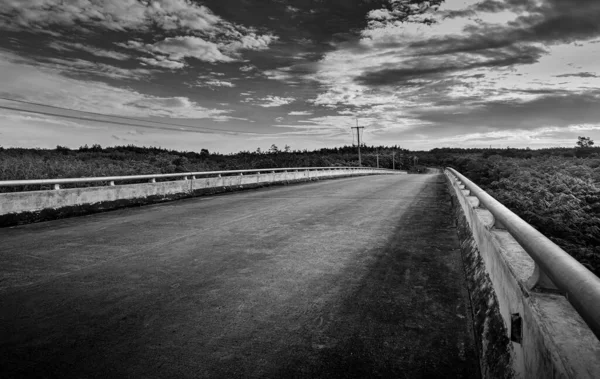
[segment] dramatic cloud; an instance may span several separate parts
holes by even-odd
[[[358,83],[369,85],[389,85],[397,83],[405,83],[415,79],[439,79],[441,75],[458,71],[466,71],[479,68],[497,68],[536,63],[545,52],[543,48],[535,46],[511,46],[492,51],[480,52],[469,54],[463,53],[452,56],[442,55],[430,55],[423,57],[403,60],[404,67],[384,69],[377,71],[366,72],[355,79]]]
[[[191,86],[196,87],[204,87],[211,88],[222,87],[231,88],[235,87],[235,84],[231,82],[219,80],[217,79],[202,79],[204,80],[199,80]]]
[[[578,73],[565,74],[559,75],[554,76],[557,77],[571,77],[590,78],[598,78],[599,76],[595,74],[588,72],[580,72]]]
[[[247,50],[266,50],[272,42],[276,41],[278,37],[271,35],[258,35],[254,33],[252,33],[243,36],[238,40],[230,43],[224,46],[224,50],[234,53],[244,49]]]
[[[277,107],[285,105],[292,103],[295,99],[290,97],[266,96],[268,97],[258,99],[258,101],[262,101],[263,103],[257,105],[267,108],[270,107]]]
[[[199,37],[179,36],[178,37],[168,38],[156,43],[146,46],[153,52],[166,55],[173,61],[182,61],[183,58],[190,57],[207,62],[228,62],[233,60],[233,59],[221,53],[217,45],[211,42],[206,41]]]
[[[591,73],[551,75],[554,69],[546,59],[549,54],[558,55],[585,66],[583,56],[560,44],[570,39],[559,33],[562,27],[556,26],[556,34],[539,26],[556,18],[566,20],[559,10],[566,10],[560,2],[550,1],[540,5],[526,5],[518,1],[499,2],[485,1],[471,5],[464,10],[457,1],[447,4],[458,8],[425,15],[434,21],[430,27],[409,23],[402,24],[395,21],[393,11],[389,9],[372,10],[367,16],[371,21],[358,42],[340,44],[339,48],[326,54],[320,62],[316,74],[312,75],[326,90],[311,100],[314,104],[334,109],[340,114],[349,113],[359,117],[374,117],[377,125],[369,125],[371,129],[404,130],[418,129],[429,135],[439,135],[444,124],[448,133],[455,133],[462,128],[510,128],[516,124],[525,128],[546,125],[554,120],[555,125],[590,121],[585,110],[589,103],[580,99],[584,105],[579,107],[569,101],[569,97],[559,98],[569,108],[558,105],[551,111],[544,112],[543,108],[552,106],[550,100],[540,101],[544,93],[552,93],[560,83],[552,78],[571,77],[592,79],[596,76]],[[582,3],[584,10],[570,11],[569,16],[585,23],[590,17],[585,12],[598,15],[598,8],[592,1]],[[576,27],[580,30],[587,30],[586,39],[598,35],[594,25]],[[571,87],[579,86],[580,92],[593,84],[573,81]],[[515,111],[503,109],[496,114],[499,104],[513,104]],[[551,48],[543,44],[548,42],[555,43]],[[518,77],[527,75],[527,82]],[[533,109],[523,113],[522,109]]]
[[[146,69],[126,69],[106,64],[79,59],[72,59],[50,58],[44,62],[37,64],[41,67],[54,69],[63,73],[68,73],[72,75],[87,76],[105,77],[113,79],[126,80],[139,80],[151,75],[151,71]]]
[[[190,124],[274,134],[257,142],[297,138],[311,146],[352,142],[351,128],[359,119],[367,143],[399,143],[419,149],[448,144],[454,146],[488,146],[491,141],[513,146],[559,145],[578,132],[600,139],[598,106],[600,89],[600,4],[595,0],[571,2],[564,0],[454,0],[421,2],[412,0],[274,1],[267,6],[257,0],[238,1],[228,0],[0,0],[0,61],[3,96],[125,116],[157,117],[168,123],[170,118],[190,120]],[[123,142],[128,135],[111,131],[117,137]],[[20,125],[28,119],[18,118]]]
[[[172,69],[178,69],[182,68],[186,65],[182,62],[177,61],[168,59],[164,57],[159,56],[155,58],[140,57],[139,60],[149,65],[165,68]]]
[[[95,26],[113,30],[149,30],[153,26],[157,26],[165,30],[182,29],[188,29],[194,31],[203,31],[211,28],[221,20],[207,8],[186,0],[158,0],[145,2],[136,0],[105,0],[101,1],[87,0],[68,1],[46,0],[21,0],[17,1],[6,1],[0,2],[0,25],[13,30],[28,30],[32,28],[46,28],[56,26],[82,29]]]
[[[31,102],[50,105],[83,111],[141,117],[154,116],[181,118],[208,118],[228,113],[228,110],[208,109],[185,97],[162,97],[147,95],[128,89],[115,87],[97,81],[76,79],[63,76],[60,71],[50,67],[37,67],[31,62],[24,61],[8,54],[0,54],[0,80],[3,84],[0,93],[2,97],[26,99]],[[88,70],[98,66],[89,66],[85,63],[82,69]],[[63,64],[57,60],[57,65]]]
[[[254,34],[244,36],[241,36],[241,40],[225,44],[212,42],[196,36],[184,36],[168,37],[152,44],[143,44],[142,42],[131,40],[124,43],[119,43],[118,46],[143,52],[154,55],[154,59],[140,58],[144,62],[158,66],[170,68],[181,68],[185,65],[184,58],[194,58],[201,61],[213,63],[220,62],[231,62],[239,59],[239,54],[240,50],[262,50],[267,49],[269,44],[277,38],[269,35],[258,36]],[[171,62],[178,62],[178,65]],[[164,62],[168,59],[169,62]]]
[[[48,45],[50,48],[59,51],[83,51],[98,57],[108,58],[118,60],[126,60],[131,58],[130,55],[119,52],[112,50],[107,50],[85,45],[80,43],[60,42],[55,41]]]

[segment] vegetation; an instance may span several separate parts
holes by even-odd
[[[424,173],[426,167],[454,167],[552,240],[598,275],[600,275],[600,148],[593,147],[593,141],[586,137],[580,137],[575,148],[527,149],[466,149],[446,148],[427,151],[410,151],[394,146],[365,146],[361,148],[363,166],[376,167],[378,153],[380,168],[392,168],[392,154],[395,154],[395,168]],[[53,150],[38,149],[0,148],[0,180],[34,179],[126,175],[263,168],[326,166],[358,166],[356,147],[348,146],[310,151],[291,150],[288,145],[281,149],[274,145],[267,151],[244,151],[228,155],[211,153],[204,148],[199,152],[183,152],[151,147],[121,146],[106,148],[95,145],[73,150],[59,146]],[[22,190],[38,190],[41,186],[33,186]],[[13,188],[0,188],[0,192],[16,190]]]
[[[576,143],[578,147],[583,148],[588,148],[593,146],[594,145],[594,141],[591,140],[590,137],[585,137],[579,136],[578,139],[577,143]]]
[[[532,151],[528,150],[506,149],[502,150],[476,149],[461,150],[451,149],[437,149],[421,155],[421,161],[426,160],[425,164],[453,167],[484,189],[491,195],[541,232],[600,277],[600,149],[589,146],[572,149],[548,149]]]
[[[228,155],[212,153],[205,149],[199,152],[182,152],[153,147],[119,146],[106,148],[96,145],[90,147],[86,145],[74,150],[59,146],[55,149],[44,149],[0,148],[0,180],[44,179],[112,176],[225,170],[294,167],[358,166],[358,157],[356,147],[349,146],[311,151],[293,151],[288,145],[281,151],[275,144],[267,151],[263,152],[258,149],[254,152],[244,151]],[[363,146],[362,163],[366,166],[376,166],[378,151],[380,168],[393,168],[392,153],[395,153],[395,168],[409,168],[407,151],[396,147],[373,147]],[[18,190],[37,190],[40,186],[32,186]],[[8,188],[0,188],[0,192],[15,190]]]

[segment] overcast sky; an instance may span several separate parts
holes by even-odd
[[[411,5],[407,0],[0,0],[0,97],[19,101],[0,100],[0,145],[31,147],[80,146],[84,144],[161,146],[175,149],[229,152],[288,145],[297,150],[352,144],[351,125],[365,126],[364,143],[396,145],[411,149],[429,149],[435,147],[521,147],[574,146],[578,134],[600,140],[600,0],[486,0],[482,1],[452,0]]]

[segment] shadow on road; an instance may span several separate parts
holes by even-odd
[[[306,332],[312,339],[313,352],[305,356],[293,354],[280,361],[283,367],[269,377],[340,378],[392,377],[402,378],[476,378],[480,376],[471,327],[469,306],[458,243],[445,184],[440,175],[431,179],[405,213],[393,234],[383,248],[373,249],[371,253],[375,258],[355,288],[347,288],[342,301],[332,307],[320,322],[328,325],[326,329],[315,328]],[[343,275],[354,275],[353,271]]]

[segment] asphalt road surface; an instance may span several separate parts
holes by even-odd
[[[457,236],[450,209],[450,198],[441,174],[357,177],[262,189],[120,210],[71,219],[0,229],[0,378],[280,378],[471,378],[479,376]]]

